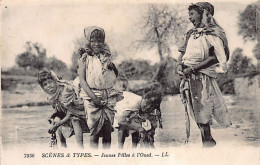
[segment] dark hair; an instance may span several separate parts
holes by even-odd
[[[203,14],[203,9],[195,4],[191,4],[188,8],[189,11],[194,9],[195,10],[201,15]]]
[[[41,86],[42,86],[43,82],[47,80],[48,79],[52,79],[53,81],[53,78],[50,71],[44,70],[43,70],[39,72],[38,75],[37,83]]]
[[[91,42],[91,39],[98,40],[100,40],[104,42],[105,38],[105,37],[102,31],[97,29],[95,29],[95,30],[91,32],[90,39]]]
[[[160,104],[162,100],[162,96],[161,92],[154,90],[152,91],[150,91],[143,96],[144,99],[148,99],[150,101],[155,105],[161,106],[160,105]]]

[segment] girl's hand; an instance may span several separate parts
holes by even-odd
[[[58,127],[57,125],[52,125],[48,131],[49,134],[55,133]]]
[[[183,68],[184,67],[180,64],[178,64],[177,67],[177,72],[180,71],[182,72]]]
[[[145,129],[141,127],[142,128],[138,128],[138,132],[141,133],[141,132],[145,132]]]
[[[92,99],[95,106],[100,107],[104,106],[103,105],[101,102],[100,98],[96,97],[97,98]]]
[[[176,69],[179,76],[182,77],[184,76],[183,71],[183,66],[180,64],[178,64]]]
[[[82,48],[81,47],[78,51],[81,58],[83,54],[86,53],[86,49]]]
[[[193,71],[189,66],[187,69],[186,67],[183,71],[183,73],[185,76],[189,76]]]

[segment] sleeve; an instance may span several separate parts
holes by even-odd
[[[117,102],[115,109],[117,110],[117,114],[120,116],[125,110],[137,111],[139,109],[140,103],[142,99],[142,97],[133,93],[125,91],[123,93],[124,99],[121,101]]]
[[[212,35],[208,35],[207,37],[207,41],[208,41],[210,45],[214,47],[214,52],[219,62],[216,66],[216,72],[219,73],[223,73],[227,72],[227,62],[224,48],[223,41],[218,37]]]
[[[75,92],[77,96],[78,97],[79,97],[80,87],[80,83],[79,76],[77,76],[73,81],[73,85]]]
[[[64,84],[64,89],[62,93],[61,94],[60,100],[63,105],[66,106],[67,106],[73,103],[74,99],[76,99],[76,94],[75,92],[72,84],[66,84],[65,86]]]
[[[184,40],[179,46],[178,49],[178,51],[184,54],[185,52],[186,44]]]
[[[76,116],[83,116],[85,115],[84,104],[82,99],[78,99],[74,90],[74,86],[71,84],[67,84],[64,89],[64,90],[62,94],[62,102],[64,106],[67,111],[66,114],[69,113],[70,113]]]

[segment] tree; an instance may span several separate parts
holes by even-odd
[[[257,23],[259,20],[257,19],[259,19],[257,15],[259,11],[258,11],[260,8],[260,2],[258,2],[248,5],[244,11],[240,13],[239,20],[239,24],[238,22],[239,28],[239,34],[242,35],[244,40],[247,41],[255,41],[257,38]]]
[[[158,54],[160,58],[160,63],[158,67],[156,72],[153,77],[152,80],[158,79],[158,75],[163,66],[166,58],[171,52],[170,46],[174,45],[178,45],[184,39],[184,35],[186,31],[187,20],[182,16],[182,12],[179,8],[179,6],[175,7],[168,6],[168,5],[157,4],[155,5],[148,5],[145,13],[142,20],[144,20],[142,30],[144,35],[142,39],[138,41],[138,48],[142,46],[146,46],[150,49],[156,46],[158,50]]]
[[[123,80],[127,82],[129,81],[127,80],[141,80],[139,79],[150,81],[157,69],[159,64],[151,65],[148,61],[144,60],[127,60],[129,61],[124,61],[118,65],[119,75],[119,79]],[[175,71],[177,61],[171,57],[169,57],[164,61],[168,61],[161,67],[164,69],[161,69],[158,75],[158,81],[152,83],[150,82],[144,86],[144,88],[140,91],[138,92],[149,90],[154,87],[159,87],[155,85],[158,85],[163,88],[161,88],[162,92],[164,92],[170,94],[174,94],[179,93],[179,85],[180,81],[179,77]]]
[[[31,65],[34,68],[38,69],[42,69],[44,67],[46,58],[46,49],[44,48],[43,47],[40,43],[34,42],[36,43],[32,43],[28,41],[27,40],[25,47],[26,45],[26,50],[32,54],[33,54],[33,61]]]
[[[29,67],[32,66],[33,60],[34,62],[34,58],[33,54],[29,53],[31,52],[25,51],[27,52],[22,53],[18,55],[17,54],[16,60],[16,64],[17,62],[18,66],[24,68],[25,70]]]
[[[46,49],[42,47],[42,45],[36,42],[37,43],[32,43],[28,41],[27,41],[25,45],[26,50],[25,52],[18,55],[16,59],[16,64],[17,62],[18,66],[26,68],[30,67],[31,68],[41,69],[44,67],[46,58]]]
[[[233,74],[238,75],[247,73],[253,71],[255,71],[255,66],[252,64],[251,59],[250,59],[246,56],[244,56],[243,51],[241,48],[236,48],[233,53],[230,60],[229,69]]]
[[[238,22],[239,28],[239,34],[243,36],[244,41],[256,41],[256,39],[258,43],[256,45],[253,52],[255,56],[258,61],[258,71],[260,71],[260,57],[259,53],[260,39],[260,2],[258,2],[248,5],[244,11],[240,13],[239,20],[239,24]]]
[[[168,57],[166,61],[162,66],[162,68],[158,74],[158,83],[159,81],[165,91],[163,92],[170,94],[174,94],[179,93],[179,88],[180,80],[178,75],[176,71],[177,61],[177,60],[171,57]]]
[[[138,80],[140,79],[149,80],[152,78],[153,74],[153,69],[151,65],[150,65],[148,61],[144,60],[127,60],[129,61],[124,61],[118,65],[119,77],[119,79],[126,80]]]
[[[71,79],[72,76],[70,71],[67,66],[64,62],[58,59],[54,56],[51,57],[46,59],[45,66],[47,68],[54,71],[56,74],[64,79],[69,80],[67,79]]]
[[[62,61],[58,59],[54,56],[51,57],[46,60],[45,67],[46,67],[52,70],[59,71],[65,70],[68,69],[66,64]]]

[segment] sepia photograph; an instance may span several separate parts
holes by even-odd
[[[1,3],[1,103],[0,160],[2,165],[27,164],[166,164],[178,165],[203,164],[239,165],[260,163],[260,20],[260,0],[240,0],[226,1],[212,0],[206,1],[184,0],[163,1],[143,0],[137,1],[117,0],[79,1],[19,0],[14,1],[4,0]]]

